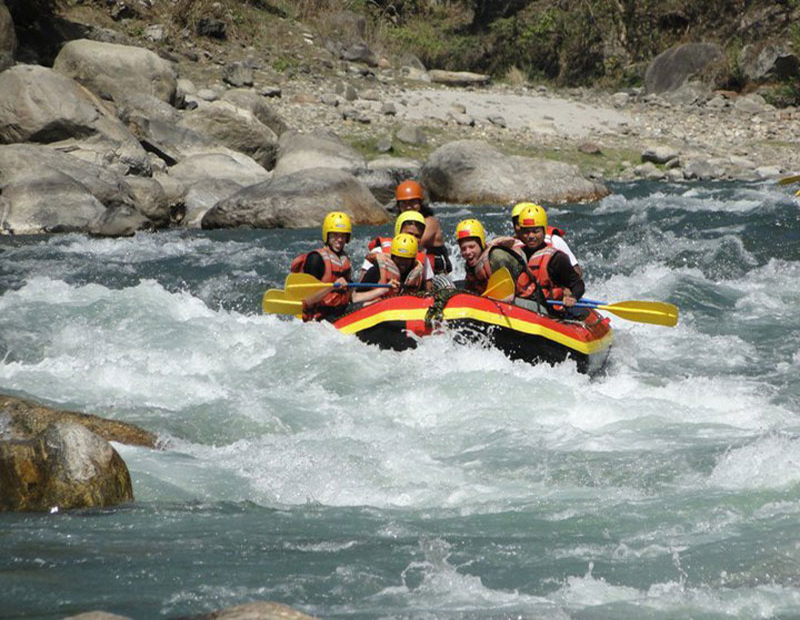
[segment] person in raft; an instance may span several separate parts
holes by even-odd
[[[556,249],[561,251],[569,257],[572,266],[580,277],[583,275],[582,268],[579,264],[574,254],[571,250],[565,238],[565,230],[548,225],[545,234],[545,243],[551,245]],[[514,230],[514,236],[521,241],[519,234],[519,226],[518,219],[522,210],[529,206],[539,206],[534,203],[526,202],[520,202],[513,207],[511,217]]]
[[[351,238],[352,224],[348,214],[341,212],[331,212],[325,217],[322,226],[323,247],[298,256],[292,262],[289,270],[293,273],[304,273],[309,274],[326,283],[336,283],[338,288],[325,289],[303,300],[303,320],[335,320],[343,314],[350,301],[350,289],[345,286],[351,281],[351,262],[344,248]]]
[[[425,285],[423,264],[418,258],[418,243],[416,238],[409,234],[402,233],[393,238],[389,254],[382,252],[375,252],[368,255],[372,265],[362,279],[362,283],[383,284],[390,284],[391,288],[386,287],[376,288],[365,288],[353,293],[352,298],[353,303],[371,303],[383,296],[388,294],[415,293],[423,290]]]
[[[527,270],[517,279],[517,304],[523,307],[540,310],[545,307],[550,314],[578,318],[586,313],[582,311],[570,310],[585,292],[585,286],[581,277],[571,265],[569,257],[563,252],[546,243],[545,239],[548,224],[546,211],[539,205],[532,204],[522,209],[518,217],[519,237],[525,245],[522,249],[527,260]],[[547,304],[547,300],[559,300],[563,304],[554,306]]]
[[[476,219],[467,219],[460,222],[456,228],[456,239],[459,246],[461,255],[465,262],[465,289],[476,294],[481,294],[486,290],[486,286],[491,275],[502,268],[507,267],[514,281],[518,282],[526,269],[526,260],[518,240],[511,237],[497,237],[487,244],[485,230],[482,224]],[[514,295],[500,301],[513,301]],[[530,278],[524,282],[530,282]]]
[[[423,189],[420,184],[412,180],[408,180],[399,184],[396,189],[396,204],[399,214],[413,209],[422,214],[426,222],[426,227],[421,241],[421,245],[433,259],[434,274],[449,274],[452,270],[452,266],[447,248],[444,244],[441,226],[433,211],[425,201]]]
[[[396,218],[394,230],[395,237],[402,233],[410,234],[416,238],[419,246],[420,241],[425,231],[426,223],[424,216],[417,211],[410,210],[402,213]],[[382,237],[378,236],[369,242],[368,246],[369,252],[362,265],[360,277],[363,278],[366,273],[374,264],[370,259],[369,253],[380,252],[390,255],[393,237]],[[424,266],[424,290],[431,291],[432,283],[434,277],[432,256],[428,255],[420,245],[417,258]]]

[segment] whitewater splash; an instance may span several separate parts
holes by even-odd
[[[329,327],[257,314],[264,288],[280,286],[290,258],[315,244],[306,231],[172,233],[115,241],[69,236],[4,247],[0,287],[0,384],[6,392],[142,425],[158,434],[165,450],[117,446],[131,469],[138,503],[95,520],[70,515],[57,522],[36,518],[13,521],[7,561],[25,567],[32,561],[26,545],[62,532],[53,549],[36,552],[54,577],[63,569],[105,585],[112,609],[136,617],[195,613],[255,598],[282,600],[322,616],[466,618],[505,617],[674,617],[675,613],[727,617],[766,617],[798,611],[794,540],[797,514],[799,318],[797,212],[776,193],[754,186],[667,189],[636,185],[589,208],[551,210],[587,269],[587,289],[595,300],[660,299],[681,306],[681,322],[672,329],[611,319],[617,332],[607,373],[590,380],[568,362],[555,367],[512,362],[495,350],[457,344],[448,334],[425,339],[414,352],[380,351]],[[10,610],[62,610],[71,587],[45,594],[25,568],[12,579],[22,597],[2,604]],[[508,232],[503,208],[470,211],[437,206],[447,234],[465,214],[477,215],[496,233]],[[147,589],[139,601],[125,603],[113,582],[133,580],[138,570],[160,575],[164,585]],[[68,540],[91,540],[99,566]],[[199,568],[188,573],[153,558],[167,558]],[[356,255],[372,230],[357,231]]]

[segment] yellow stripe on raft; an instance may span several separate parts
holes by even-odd
[[[407,309],[385,310],[340,328],[341,332],[347,334],[353,334],[363,330],[368,329],[386,321],[396,321],[419,320],[424,321],[428,308],[423,308],[411,310]]]
[[[613,340],[613,332],[609,331],[603,338],[587,342],[571,337],[542,325],[491,312],[469,308],[449,308],[445,307],[443,315],[447,320],[458,319],[471,319],[512,329],[519,332],[543,337],[583,354],[589,355],[609,347]]]
[[[583,354],[588,355],[608,348],[613,340],[613,332],[610,331],[600,339],[587,342],[573,338],[540,324],[532,323],[493,312],[489,312],[467,307],[450,308],[446,307],[443,313],[443,319],[448,320],[470,319],[512,329],[519,332],[543,337]],[[406,309],[386,310],[352,323],[339,329],[342,333],[351,334],[370,328],[387,321],[404,321],[413,320],[424,321],[428,308],[412,309]]]

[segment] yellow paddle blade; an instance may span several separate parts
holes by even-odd
[[[270,289],[263,295],[262,306],[264,314],[289,314],[297,316],[302,316],[302,302],[293,300],[286,299],[284,290]]]
[[[655,324],[672,327],[676,325],[678,320],[679,309],[674,305],[665,302],[647,301],[626,301],[607,305],[597,305],[596,309],[610,312],[624,319],[637,322]]]
[[[310,274],[300,273],[289,273],[285,281],[285,288],[286,298],[292,300],[302,300],[320,291],[332,288],[334,283],[324,283]]]
[[[481,296],[485,297],[489,297],[493,299],[504,299],[514,294],[516,290],[515,284],[510,272],[507,267],[504,267],[493,273],[488,280],[486,289]]]
[[[796,182],[800,182],[800,175],[795,175],[787,177],[786,177],[779,180],[779,185],[788,185]]]

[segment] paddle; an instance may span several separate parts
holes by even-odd
[[[503,267],[492,274],[487,282],[486,290],[480,296],[501,300],[513,295],[516,291],[516,287],[508,267]]]
[[[335,283],[326,283],[321,281],[310,274],[300,273],[290,273],[287,277],[285,283],[286,295],[287,299],[294,300],[302,300],[314,294],[327,289],[340,287]],[[390,284],[358,283],[348,283],[346,288],[389,288]]]
[[[277,289],[268,289],[263,297],[262,304],[263,313],[268,314],[291,314],[297,316],[302,316],[302,302],[293,300],[287,299],[285,295],[285,291]]]
[[[627,301],[610,304],[590,303],[579,301],[573,307],[590,308],[607,311],[629,321],[655,324],[672,327],[677,325],[679,309],[670,303],[651,301]],[[550,305],[562,305],[559,300],[547,300]]]
[[[779,180],[779,185],[788,185],[796,182],[800,182],[800,175],[795,175],[787,177],[786,177]]]

